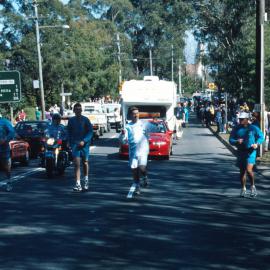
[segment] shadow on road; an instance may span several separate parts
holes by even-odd
[[[42,173],[37,174],[23,183],[19,184],[12,193],[0,193],[1,208],[0,212],[1,220],[0,237],[1,269],[35,270],[40,269],[140,269],[186,269],[198,270],[235,269],[267,269],[270,243],[269,222],[270,215],[269,210],[270,199],[265,193],[269,188],[269,183],[264,179],[258,179],[260,196],[255,200],[239,198],[238,172],[234,165],[232,156],[205,152],[175,155],[170,161],[149,160],[150,189],[142,189],[142,195],[131,200],[125,198],[132,182],[128,161],[118,159],[116,153],[108,155],[93,154],[90,161],[91,169],[90,192],[76,195],[70,191],[74,183],[72,168],[68,168],[66,178],[45,180]],[[113,139],[105,142],[110,147],[115,143]]]

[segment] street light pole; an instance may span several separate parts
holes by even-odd
[[[179,57],[179,94],[181,98],[182,94],[182,77],[181,79],[182,75],[181,72],[182,74],[181,67],[181,60]]]
[[[171,69],[172,77],[172,81],[174,81],[174,53],[173,49],[174,49],[173,45],[171,45]]]
[[[256,0],[256,34],[256,70],[257,92],[257,101],[260,105],[260,126],[263,133],[265,135],[264,116],[265,109],[264,106],[264,52],[264,32],[265,10],[265,0]],[[260,147],[260,156],[262,156],[262,147]]]
[[[39,83],[41,99],[41,106],[42,118],[44,121],[45,117],[45,103],[44,92],[43,81],[42,62],[41,52],[40,45],[40,35],[39,31],[38,14],[38,7],[37,1],[35,1],[33,2],[35,13],[35,19],[36,35],[37,47],[38,57],[39,75]]]
[[[153,76],[153,72],[152,59],[152,52],[151,47],[149,51],[150,65],[150,76]]]
[[[121,53],[120,40],[119,33],[117,33],[117,39],[118,55],[119,71],[119,86],[121,85],[122,81],[122,73],[121,58]]]

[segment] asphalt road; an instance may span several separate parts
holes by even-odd
[[[132,183],[127,161],[118,158],[118,144],[115,133],[106,134],[93,148],[90,163],[91,168],[90,179],[91,192],[76,195],[71,191],[74,184],[72,167],[68,168],[64,178],[47,179],[44,171],[33,171],[38,167],[34,160],[29,168],[16,166],[13,173],[19,180],[11,193],[0,191],[0,266],[0,270],[77,269],[126,269],[130,270],[159,269],[190,269],[194,270],[205,269],[209,270],[220,269],[269,269],[270,245],[269,223],[270,219],[269,204],[269,183],[266,179],[257,177],[257,188],[260,195],[255,199],[239,197],[240,188],[237,169],[234,165],[235,159],[227,149],[208,130],[193,122],[184,132],[184,136],[174,148],[174,154],[170,160],[150,160],[149,165],[150,188],[142,190],[142,194],[134,199],[126,199],[127,194]],[[19,178],[25,171],[31,175]]]

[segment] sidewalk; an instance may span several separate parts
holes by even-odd
[[[270,179],[270,154],[269,152],[265,152],[263,156],[264,157],[258,158],[256,166],[257,168],[257,173],[268,179]],[[215,126],[209,126],[210,131],[229,149],[232,153],[232,154],[236,155],[236,147],[230,145],[229,140],[229,134],[218,134],[216,133],[217,127]]]

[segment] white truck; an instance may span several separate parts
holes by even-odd
[[[91,122],[93,126],[94,132],[94,136],[97,137],[101,136],[106,132],[110,131],[110,126],[107,120],[107,115],[105,111],[103,109],[102,104],[98,103],[90,102],[81,102],[82,108],[82,114],[87,117],[88,117]]]
[[[116,126],[115,124],[116,120],[115,122],[115,117],[114,112],[116,108],[119,110],[120,113],[121,108],[121,104],[117,103],[104,103],[102,106],[104,110],[107,114],[107,120],[110,125],[110,127],[114,127]]]
[[[122,114],[123,126],[130,118],[130,113],[129,109],[134,106],[138,107],[140,114],[140,118],[156,118],[165,120],[167,122],[169,129],[173,131],[175,127],[175,121],[174,110],[176,106],[177,101],[176,90],[177,88],[175,83],[170,81],[161,80],[156,76],[145,76],[143,80],[135,80],[125,81],[122,87],[121,95],[122,103]]]

